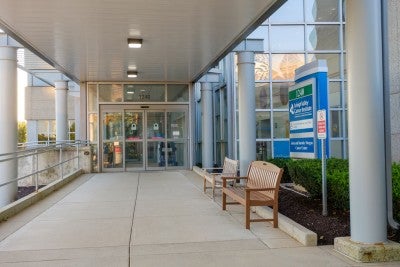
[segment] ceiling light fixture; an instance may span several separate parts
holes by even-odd
[[[128,44],[129,48],[141,48],[142,44],[143,39],[142,41],[142,39],[132,38],[128,38]]]
[[[138,73],[139,72],[135,71],[128,70],[127,73],[127,77],[130,78],[137,78],[138,77]]]

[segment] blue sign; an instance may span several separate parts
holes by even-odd
[[[295,158],[321,158],[321,150],[317,140],[317,133],[316,129],[317,123],[316,118],[316,112],[319,108],[328,110],[328,91],[327,68],[326,61],[319,60],[305,65],[296,70],[295,85],[289,89],[289,109],[290,131],[290,157]],[[327,136],[326,143],[326,151],[329,158],[329,139]],[[328,125],[328,117],[325,124]]]
[[[291,138],[290,141],[290,150],[291,152],[304,153],[314,153],[314,151],[315,141],[313,137],[309,137],[311,138]]]

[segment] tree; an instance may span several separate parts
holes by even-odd
[[[26,143],[27,139],[27,128],[26,121],[20,121],[22,122],[18,122],[18,143]]]

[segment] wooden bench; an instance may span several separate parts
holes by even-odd
[[[221,177],[223,181],[222,186],[222,209],[226,211],[226,205],[235,204],[240,204],[245,206],[245,213],[246,221],[245,223],[246,229],[250,229],[250,222],[273,221],[273,226],[274,228],[278,227],[278,195],[281,178],[284,170],[270,163],[262,161],[253,161],[248,168],[247,176],[243,177],[238,177],[235,179],[242,179],[246,181],[244,186],[227,187],[227,180],[232,178]],[[269,206],[273,208],[273,218],[269,219],[250,219],[250,206]],[[225,198],[228,196],[235,201],[233,202],[227,202]]]
[[[238,161],[225,157],[224,161],[223,168],[205,168],[203,169],[204,173],[203,177],[204,181],[203,180],[204,186],[204,193],[206,193],[206,189],[208,188],[212,188],[212,196],[214,200],[215,198],[215,188],[219,186],[220,188],[222,185],[222,177],[235,177],[237,176],[238,166]],[[207,180],[210,184],[211,182],[211,187],[207,187]],[[222,172],[217,172],[215,171],[219,170]]]

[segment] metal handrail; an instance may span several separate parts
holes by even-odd
[[[66,163],[77,159],[77,164],[76,168],[79,169],[79,149],[80,147],[89,145],[89,141],[83,140],[85,141],[80,140],[74,141],[67,140],[65,141],[58,141],[53,144],[51,144],[46,141],[45,143],[35,142],[26,143],[18,145],[19,150],[15,152],[0,154],[0,163],[21,158],[33,156],[45,153],[51,151],[60,150],[60,158],[62,158],[63,149],[72,147],[76,147],[76,155],[73,157],[64,160],[60,160],[59,162],[47,167],[40,170],[35,170],[35,171],[23,176],[9,179],[7,182],[0,183],[0,187],[13,183],[31,176],[35,176],[35,188],[37,192],[38,188],[38,174],[45,171],[59,167],[61,168],[60,173],[61,179],[63,179],[63,165]],[[28,146],[30,148],[23,149]]]

